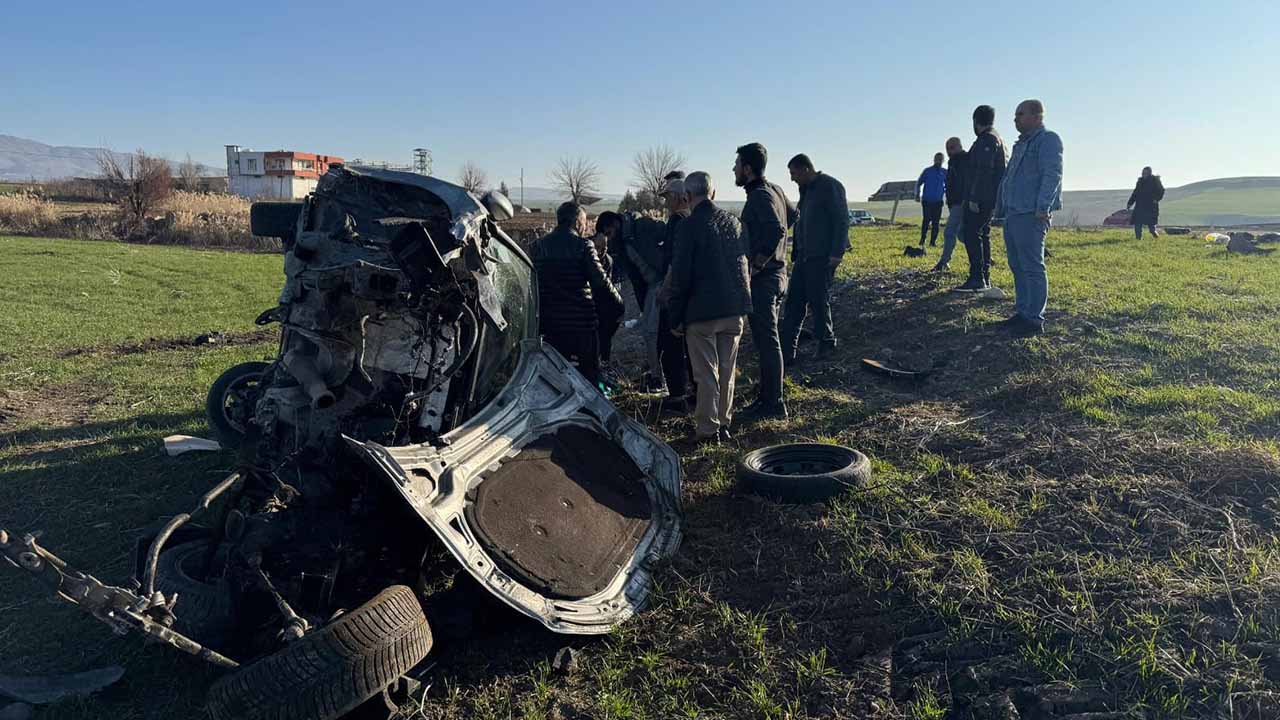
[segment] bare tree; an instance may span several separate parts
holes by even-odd
[[[583,199],[599,191],[599,185],[601,178],[600,170],[596,164],[582,157],[573,159],[562,158],[549,177],[554,187],[570,197],[575,203],[582,203]]]
[[[653,146],[636,153],[633,160],[632,168],[634,176],[633,180],[640,191],[652,197],[656,197],[660,195],[667,174],[682,169],[686,162],[684,156],[666,144]]]
[[[98,155],[99,168],[113,201],[119,205],[125,216],[126,226],[132,229],[141,226],[152,209],[171,194],[173,179],[169,162],[163,158],[151,156],[140,149],[134,154],[130,155],[123,161],[111,151],[104,151]]]
[[[179,167],[179,187],[186,191],[194,191],[197,189],[200,175],[200,166],[193,161],[189,153]]]
[[[471,161],[467,161],[462,167],[459,173],[460,179],[459,184],[471,193],[478,195],[483,193],[488,184],[487,174]]]

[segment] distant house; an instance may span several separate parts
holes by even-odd
[[[284,200],[301,199],[316,188],[320,176],[326,173],[331,165],[344,162],[340,157],[293,151],[255,151],[235,145],[226,145],[228,189],[230,193],[253,199],[275,199]]]

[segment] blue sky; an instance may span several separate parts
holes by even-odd
[[[1048,107],[1047,123],[1065,139],[1067,190],[1128,187],[1144,164],[1152,164],[1171,186],[1225,175],[1280,175],[1280,54],[1275,50],[1280,3],[1159,1],[1038,3],[855,2],[748,0],[716,7],[709,3],[581,3],[275,2],[167,2],[6,2],[0,27],[0,132],[60,145],[105,145],[221,163],[226,142],[261,149],[284,148],[407,162],[414,146],[432,147],[437,175],[452,178],[468,159],[514,187],[523,166],[527,185],[548,186],[547,174],[561,156],[588,156],[604,170],[604,191],[620,192],[630,183],[632,154],[652,144],[667,143],[686,154],[691,169],[709,169],[729,198],[738,198],[730,170],[736,145],[757,139],[770,149],[773,179],[786,182],[785,159],[800,151],[847,184],[851,200],[868,194],[883,181],[914,178],[949,134],[971,140],[970,113],[982,101],[997,107],[999,130],[1013,143],[1012,108],[1023,97],[1041,97]]]

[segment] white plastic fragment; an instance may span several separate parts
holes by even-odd
[[[184,435],[173,435],[164,438],[164,448],[167,455],[172,457],[191,451],[217,451],[223,449],[217,441]]]

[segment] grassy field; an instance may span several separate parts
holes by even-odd
[[[1276,717],[1280,710],[1280,540],[1276,534],[1280,469],[1280,258],[1230,256],[1189,237],[1136,242],[1128,231],[1051,233],[1049,332],[1032,340],[1012,340],[989,325],[1011,312],[1011,301],[982,301],[945,292],[963,278],[923,273],[935,261],[901,256],[914,231],[858,227],[835,294],[841,358],[805,364],[787,380],[792,419],[737,429],[735,444],[698,450],[683,443],[689,421],[652,418],[645,398],[625,394],[619,403],[672,441],[686,461],[686,543],[667,569],[650,610],[603,640],[570,640],[497,619],[466,644],[442,642],[429,660],[428,688],[413,716],[428,718],[949,718],[1060,717]],[[279,257],[4,237],[0,247],[0,526],[44,530],[43,539],[75,564],[123,581],[133,534],[156,516],[182,511],[234,461],[229,454],[164,458],[159,439],[172,432],[203,433],[203,392],[223,367],[272,354],[273,338],[254,333],[253,316],[275,302]],[[41,718],[199,718],[204,688],[214,675],[194,661],[110,635],[104,626],[44,600],[41,591],[14,570],[0,571],[0,673],[72,671],[123,661],[128,673],[119,685],[92,699],[48,708]],[[828,505],[781,506],[734,492],[733,464],[744,449],[799,439],[862,448],[876,461],[874,481]],[[899,385],[858,369],[862,356],[935,371],[923,385]],[[577,672],[555,673],[550,659],[567,644],[580,652]],[[193,345],[192,338],[214,329],[231,333],[226,345]],[[1009,272],[998,262],[992,280],[1010,289]],[[739,389],[751,399],[750,364]]]

